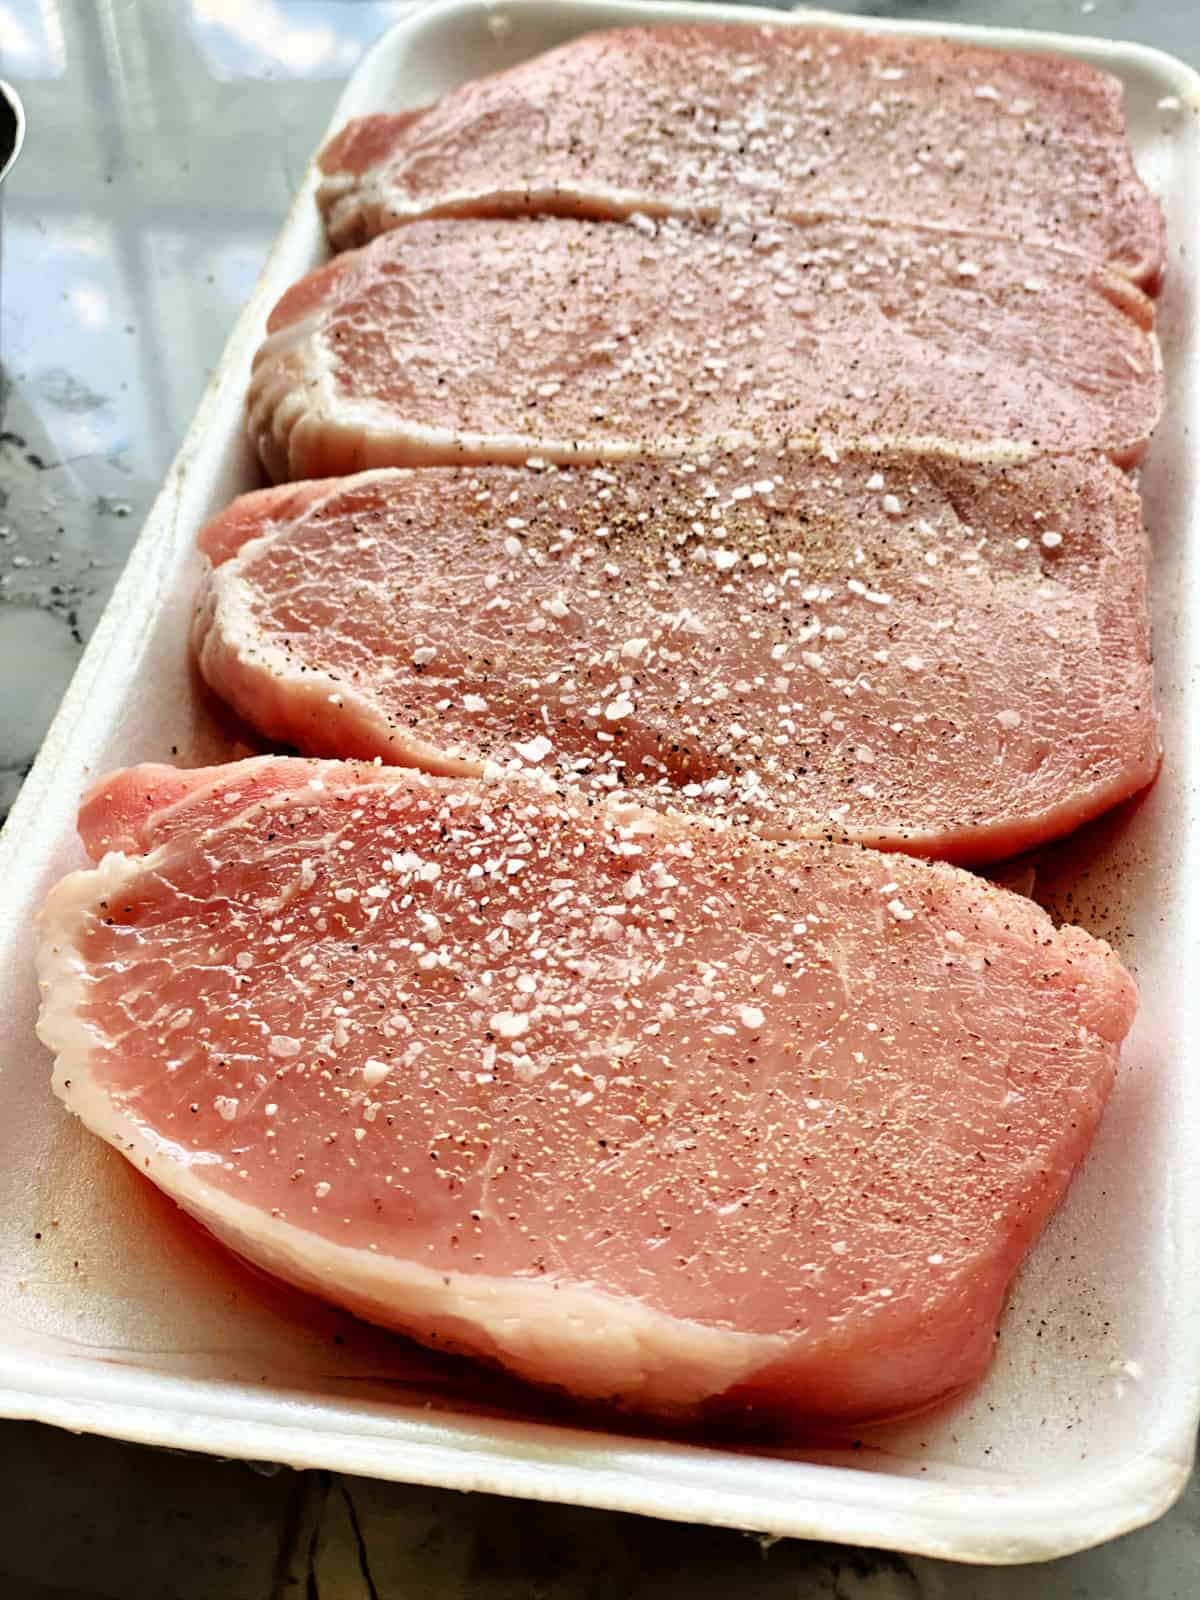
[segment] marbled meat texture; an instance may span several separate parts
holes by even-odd
[[[1135,489],[1104,457],[1061,456],[1013,466],[890,454],[792,454],[585,468],[394,469],[244,495],[205,527],[199,544],[211,561],[193,629],[197,658],[208,683],[265,736],[315,755],[375,758],[444,773],[481,774],[486,763],[532,765],[555,778],[753,826],[769,836],[823,835],[962,861],[994,860],[1068,831],[1149,783],[1159,759],[1145,588],[1145,543]]]
[[[1132,166],[1117,80],[1079,61],[923,39],[807,27],[689,25],[587,35],[495,75],[465,83],[428,108],[357,118],[322,153],[319,201],[336,247],[361,244],[381,231],[424,216],[552,213],[600,218],[655,215],[803,218],[822,215],[880,225],[933,223],[946,231],[1050,245],[1109,265],[1152,291],[1162,273],[1164,246],[1162,215]]]
[[[717,443],[775,448],[811,437],[841,445],[878,441],[937,450],[1051,452],[1094,447],[1125,466],[1137,462],[1160,410],[1161,389],[1151,301],[1128,281],[1085,261],[1009,239],[961,239],[936,230],[821,221],[799,226],[695,228],[673,220],[633,225],[534,219],[414,222],[309,274],[282,296],[256,358],[249,399],[249,431],[275,479],[338,475],[377,466],[547,459],[568,462],[674,455]]]
[[[911,1412],[978,1380],[990,1361],[1005,1286],[1088,1148],[1135,1005],[1135,987],[1107,947],[1075,927],[1056,929],[1034,904],[948,866],[817,842],[782,845],[517,783],[440,778],[370,766],[264,758],[196,772],[135,767],[100,783],[84,807],[80,827],[98,866],[59,883],[40,917],[41,1036],[56,1054],[55,1089],[74,1112],[235,1250],[272,1273],[428,1343],[481,1356],[533,1381],[656,1415],[755,1418],[808,1430]]]

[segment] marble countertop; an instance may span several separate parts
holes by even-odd
[[[10,807],[284,213],[341,84],[369,42],[408,7],[384,0],[0,0],[0,71],[19,85],[30,120],[25,152],[0,194],[0,816]],[[825,1545],[777,1542],[598,1513],[171,1455],[11,1422],[0,1426],[0,1595],[18,1600],[275,1600],[368,1600],[391,1597],[576,1600],[613,1593],[787,1600],[1191,1600],[1200,1593],[1200,1490],[1195,1486],[1162,1522],[1101,1549],[1046,1566],[989,1571]],[[1019,24],[1143,40],[1200,65],[1200,11],[1192,0],[830,0],[826,8],[865,15]]]

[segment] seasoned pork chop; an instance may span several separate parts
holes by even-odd
[[[796,454],[574,468],[395,469],[245,495],[206,526],[199,543],[211,561],[193,632],[198,662],[211,686],[264,735],[316,755],[366,757],[454,774],[520,760],[555,776],[787,835],[828,835],[967,862],[999,858],[1069,830],[1150,782],[1158,763],[1139,505],[1128,479],[1103,458],[1067,456],[1008,466],[893,454]]]
[[[587,35],[499,74],[463,84],[428,109],[356,119],[334,138],[321,156],[325,176],[318,195],[335,246],[359,245],[379,232],[422,216],[553,213],[601,218],[645,214],[801,218],[822,215],[881,224],[932,224],[945,230],[1050,245],[1105,263],[1152,289],[1163,266],[1163,219],[1130,160],[1117,80],[1078,61],[921,39],[811,27],[686,25]]]
[[[1072,257],[1007,240],[964,240],[936,231],[819,221],[799,227],[695,229],[675,221],[638,226],[545,219],[419,221],[310,273],[284,295],[271,317],[250,387],[249,430],[274,478],[338,475],[375,466],[526,460],[530,455],[568,462],[679,454],[717,441],[772,447],[814,436],[840,445],[876,441],[984,451],[1009,443],[1027,452],[1097,448],[1125,465],[1138,459],[1159,412],[1161,383],[1151,329],[1153,304],[1127,281]]]
[[[41,1036],[57,1056],[54,1086],[69,1107],[232,1248],[274,1274],[428,1343],[484,1357],[536,1382],[657,1415],[756,1418],[807,1429],[911,1412],[975,1382],[988,1365],[1005,1287],[1091,1140],[1135,1004],[1134,986],[1108,948],[1074,927],[1055,930],[1038,907],[950,867],[817,842],[783,845],[514,783],[447,779],[375,767],[266,758],[190,773],[135,767],[101,782],[85,805],[80,825],[98,866],[62,880],[40,919]]]

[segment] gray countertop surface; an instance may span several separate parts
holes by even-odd
[[[0,71],[19,85],[30,118],[26,148],[0,197],[0,817],[13,800],[282,218],[343,81],[369,42],[409,7],[377,0],[0,0]],[[14,1423],[0,1424],[0,1600],[224,1600],[495,1597],[737,1596],[752,1600],[1127,1600],[1192,1600],[1200,1595],[1200,1491],[1196,1487],[1157,1525],[1058,1564],[991,1571],[832,1546],[753,1538],[620,1516],[179,1456]],[[1200,65],[1200,0],[834,0],[825,8],[862,15],[1032,26],[1145,41]]]

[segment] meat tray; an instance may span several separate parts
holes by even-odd
[[[1176,60],[1140,46],[980,28],[874,23],[870,27],[1074,55],[1121,78],[1136,160],[1167,213],[1171,261],[1158,313],[1169,404],[1141,477],[1152,543],[1157,671],[1168,759],[1149,797],[1094,826],[1037,863],[1039,891],[1051,904],[1115,943],[1141,984],[1141,1009],[1100,1136],[1068,1199],[1022,1272],[1009,1302],[993,1372],[980,1391],[929,1418],[867,1431],[845,1449],[720,1449],[552,1416],[500,1381],[372,1330],[249,1273],[185,1223],[113,1153],[68,1119],[49,1091],[49,1057],[35,1039],[30,919],[50,882],[84,860],[72,826],[78,793],[97,772],[140,759],[208,760],[232,753],[189,666],[185,639],[199,570],[193,537],[202,520],[259,478],[241,423],[247,372],[269,308],[286,285],[325,256],[310,170],[8,824],[0,853],[0,1414],[173,1447],[737,1527],[772,1535],[852,1541],[980,1563],[1050,1558],[1109,1538],[1161,1514],[1188,1479],[1200,1399],[1200,1083],[1190,1041],[1200,1030],[1192,964],[1200,950],[1200,832],[1196,818],[1200,731],[1196,630],[1197,462],[1189,434],[1200,420],[1196,261],[1200,261],[1200,78]],[[632,21],[768,19],[803,28],[819,16],[600,0],[444,0],[417,10],[381,40],[350,81],[333,120],[417,102],[588,30]]]

